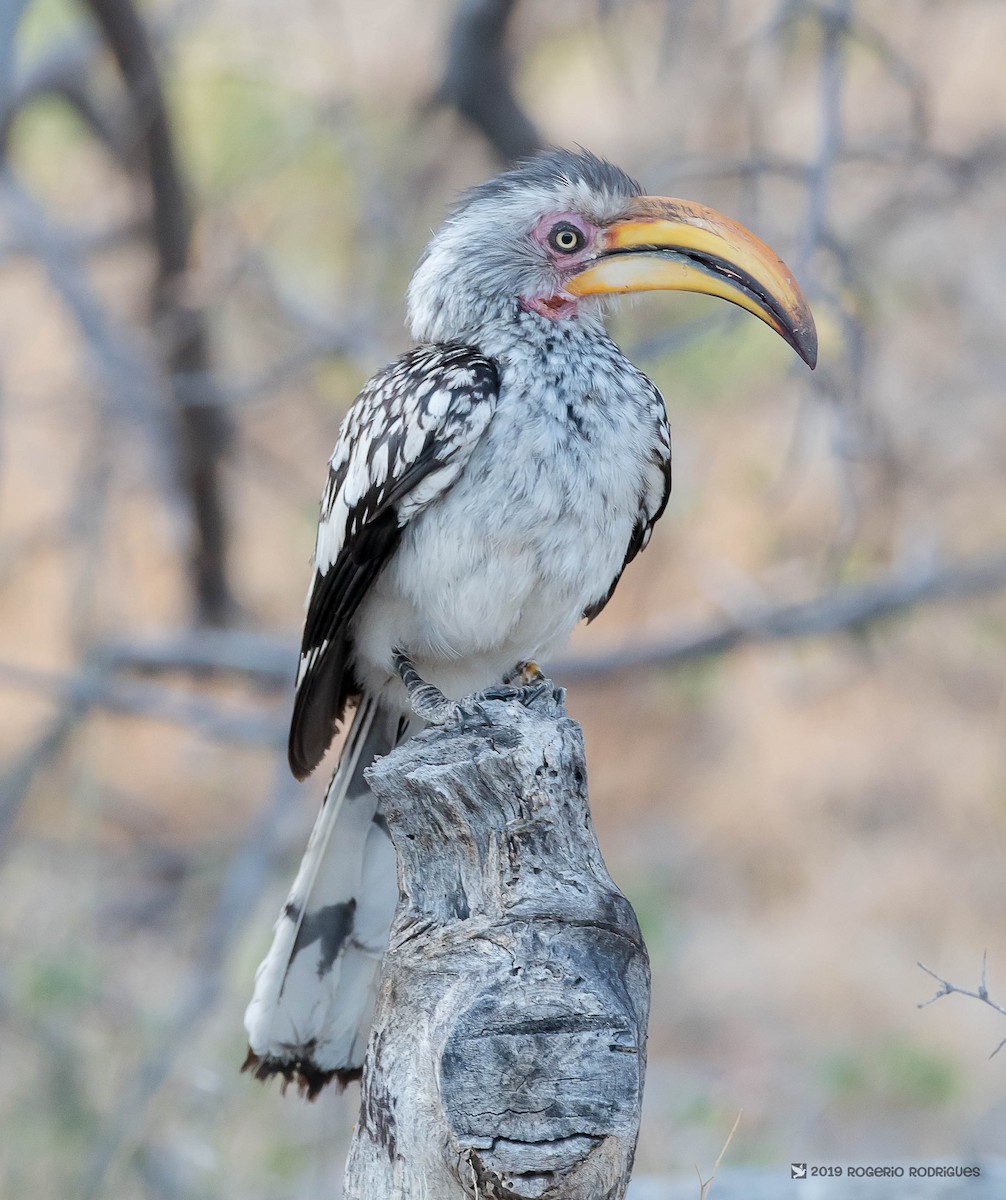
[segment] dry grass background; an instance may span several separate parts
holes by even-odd
[[[583,653],[810,596],[928,557],[952,562],[1006,547],[1006,159],[1005,6],[983,0],[858,0],[838,55],[842,140],[811,195],[785,164],[818,162],[827,136],[821,8],[746,1],[521,6],[513,33],[517,93],[549,142],[587,144],[640,176],[649,190],[701,198],[751,223],[808,281],[822,330],[822,369],[810,380],[769,332],[700,301],[648,297],[617,317],[618,336],[665,391],[675,436],[676,486],[665,520],[600,621],[573,639]],[[165,449],[110,404],[99,364],[8,205],[1,234],[0,750],[8,764],[1,795],[18,819],[2,843],[0,1173],[6,1196],[252,1197],[336,1195],[356,1093],[309,1106],[240,1078],[243,1003],[309,829],[323,780],[295,789],[260,731],[282,729],[288,697],[244,682],[179,676],[152,686],[231,715],[230,737],[210,736],[188,709],[171,721],[68,706],[50,677],[18,678],[14,666],[78,679],[96,644],[183,628],[189,620],[184,506],[163,484]],[[987,948],[992,992],[1006,998],[1006,601],[1001,594],[913,610],[863,631],[741,648],[724,658],[576,683],[568,702],[586,732],[595,823],[612,873],[637,907],[655,966],[650,1061],[638,1171],[656,1174],[712,1162],[742,1109],[728,1162],[851,1161],[1000,1152],[1006,1142],[1006,1063],[987,1056],[1006,1031],[996,1013],[957,997],[917,1012],[933,988],[915,960],[972,986]],[[366,375],[405,345],[400,297],[420,248],[454,192],[496,169],[485,145],[450,112],[424,108],[440,74],[452,3],[342,2],[217,0],[211,5],[152,5],[178,143],[197,200],[199,261],[186,286],[210,317],[217,369],[232,398],[237,440],[226,474],[242,627],[296,637],[323,469],[341,414]],[[130,222],[144,197],[55,101],[28,108],[14,126],[10,165],[55,229],[90,234]],[[149,253],[127,237],[78,264],[109,320],[146,353]],[[34,0],[20,32],[23,65],[77,31],[77,10],[57,0]],[[746,159],[784,164],[755,178],[728,168]],[[912,98],[925,105],[925,128],[912,140]],[[348,331],[348,353],[311,351]]]

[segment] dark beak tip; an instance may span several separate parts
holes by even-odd
[[[812,371],[816,368],[818,360],[818,339],[816,327],[812,319],[807,325],[799,326],[792,331],[791,345],[798,355]]]

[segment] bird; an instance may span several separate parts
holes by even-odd
[[[464,721],[484,696],[526,697],[542,686],[538,662],[548,660],[582,618],[593,620],[608,603],[625,569],[645,546],[669,499],[672,451],[665,403],[656,385],[625,356],[604,329],[610,297],[659,289],[706,293],[739,305],[773,328],[813,370],[818,350],[813,315],[793,275],[777,255],[742,225],[696,202],[649,195],[618,166],[584,149],[542,151],[465,193],[428,243],[407,289],[408,322],[416,345],[371,378],[354,402],[340,428],[323,493],[289,737],[289,763],[299,780],[318,766],[351,709],[344,746],[244,1018],[250,1048],[244,1067],[262,1080],[277,1076],[312,1099],[327,1082],[359,1078],[375,1003],[379,971],[398,897],[395,855],[386,823],[362,774],[375,759],[428,725]]]

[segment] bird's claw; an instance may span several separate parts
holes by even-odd
[[[457,704],[456,719],[456,732],[461,733],[470,733],[486,729],[492,725],[492,719],[486,711],[481,701],[481,696],[474,696]]]
[[[490,686],[476,693],[470,700],[479,702],[496,701],[507,702],[521,698],[522,689],[506,684]]]
[[[537,701],[553,691],[550,682],[541,675],[539,681],[530,684],[520,689],[520,701],[526,707],[530,707]]]

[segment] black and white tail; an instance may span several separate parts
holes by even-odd
[[[388,753],[407,733],[373,701],[364,698],[360,703],[287,902],[277,922],[272,946],[257,971],[253,997],[244,1015],[250,1050],[244,1068],[262,1080],[278,1074],[312,1099],[332,1077],[344,1083],[360,1074],[376,998],[380,967],[398,897],[395,851],[363,773],[377,755]]]

